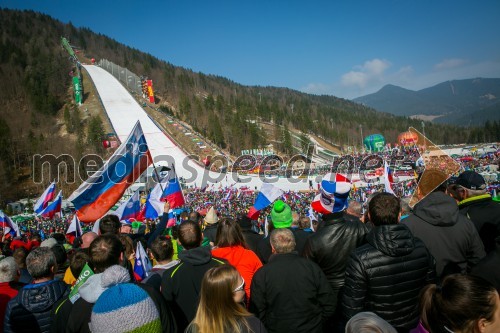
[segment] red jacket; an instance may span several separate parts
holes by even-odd
[[[8,302],[18,294],[18,290],[12,287],[9,282],[3,282],[1,283],[0,284],[0,330],[4,331],[3,330],[4,317],[6,309]]]
[[[261,261],[253,251],[246,249],[241,246],[234,246],[230,247],[214,248],[212,251],[212,256],[225,259],[238,270],[245,282],[245,292],[248,300],[250,298],[250,288],[252,279],[254,274],[262,265]]]

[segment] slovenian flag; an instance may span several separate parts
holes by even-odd
[[[10,219],[11,218],[4,213],[4,212],[0,210],[0,225],[4,230],[4,234],[10,233],[14,236],[21,237],[18,225]]]
[[[263,183],[263,184],[253,206],[250,209],[247,215],[250,219],[255,220],[259,217],[260,211],[270,205],[284,194],[284,191],[270,183]]]
[[[134,276],[136,280],[136,281],[140,281],[147,277],[149,272],[152,268],[151,262],[147,256],[145,251],[140,241],[137,242],[135,257],[134,272]]]
[[[54,201],[49,204],[46,208],[41,211],[38,215],[48,219],[50,219],[54,218],[55,214],[57,213],[61,214],[62,204],[62,191],[59,191],[58,195],[57,196]]]
[[[49,202],[53,200],[55,196],[55,186],[56,186],[55,182],[52,182],[46,189],[41,196],[34,205],[33,209],[36,214],[38,214],[44,209],[48,206]]]
[[[167,176],[159,183],[155,185],[146,202],[145,217],[148,218],[153,219],[163,214],[163,210],[165,201],[169,201],[171,210],[172,209],[183,206],[186,203],[179,183],[175,173],[175,170],[172,168]]]
[[[137,122],[126,140],[105,163],[101,168],[88,179],[70,196],[69,200],[74,204],[79,220],[85,223],[94,222],[106,214],[110,209],[121,198],[125,191],[144,171],[151,164],[152,160],[145,137],[139,122]]]
[[[120,221],[127,221],[130,219],[138,220],[139,215],[141,210],[140,201],[139,190],[136,190],[132,196],[125,202],[120,205],[117,210],[110,214],[117,215]]]
[[[392,173],[386,161],[384,161],[384,188],[385,192],[395,195],[392,189],[391,184],[393,182],[393,178]]]
[[[165,186],[160,200],[164,202],[167,201],[170,203],[170,208],[173,209],[179,207],[185,206],[185,199],[183,195],[181,187],[173,167],[169,172],[168,177],[168,182],[162,186]]]

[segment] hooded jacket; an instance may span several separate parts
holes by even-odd
[[[81,286],[78,292],[80,297],[73,305],[67,321],[66,332],[90,332],[89,325],[93,306],[104,291],[117,284],[126,283],[130,281],[130,275],[125,267],[114,265],[105,270],[103,273],[95,274],[88,278],[86,282]],[[137,283],[138,286],[146,291],[155,304],[160,315],[162,326],[162,332],[176,332],[176,327],[175,320],[171,312],[168,308],[160,293],[154,290],[154,288],[148,285]]]
[[[414,237],[405,225],[398,224],[394,225],[383,225],[375,228],[367,236],[367,244],[356,249],[351,255],[346,268],[345,281],[342,298],[342,312],[348,319],[360,312],[367,311],[374,312],[396,328],[409,329],[417,326],[419,315],[418,307],[420,290],[429,283],[434,282],[435,278],[434,260],[421,240]]]
[[[67,286],[63,281],[57,280],[51,280],[46,282],[26,285],[19,291],[18,295],[9,302],[5,313],[4,332],[49,332],[51,324],[50,315],[52,309],[55,303],[68,294],[69,290]]]
[[[480,259],[485,256],[484,248],[477,231],[472,222],[459,213],[459,209],[454,199],[442,192],[435,192],[430,194],[415,206],[412,214],[400,222],[406,225],[411,231],[414,236],[422,240],[436,261],[436,270],[438,277],[459,271],[464,272],[467,270],[467,266],[471,267],[479,262]]]
[[[245,291],[247,299],[251,298],[250,297],[250,289],[251,283],[253,276],[258,269],[262,267],[262,263],[258,257],[253,251],[246,249],[241,246],[232,246],[228,247],[214,248],[212,251],[213,256],[225,259],[238,270],[245,282]]]
[[[180,263],[168,269],[163,273],[161,287],[161,293],[174,313],[177,322],[178,332],[184,332],[185,329],[195,316],[199,300],[199,296],[201,287],[201,282],[206,271],[213,268],[226,263],[221,259],[213,258],[209,248],[201,246],[196,248],[183,251],[179,253],[179,257]]]
[[[465,199],[459,203],[459,210],[462,215],[464,215],[472,221],[476,228],[485,248],[487,254],[495,249],[495,240],[500,234],[500,203],[493,201],[491,195],[485,194]]]

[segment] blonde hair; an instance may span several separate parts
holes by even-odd
[[[245,318],[251,315],[244,307],[236,303],[233,298],[233,290],[239,286],[240,273],[231,265],[223,265],[212,268],[206,272],[202,281],[200,296],[200,300],[196,315],[187,331],[191,330],[199,333],[226,332],[234,332],[239,333],[243,331],[243,327],[247,330],[251,330]]]

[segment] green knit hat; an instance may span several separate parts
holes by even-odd
[[[272,222],[275,228],[279,229],[280,228],[289,228],[292,224],[293,220],[292,213],[290,206],[281,200],[277,200],[274,204],[271,213]]]

